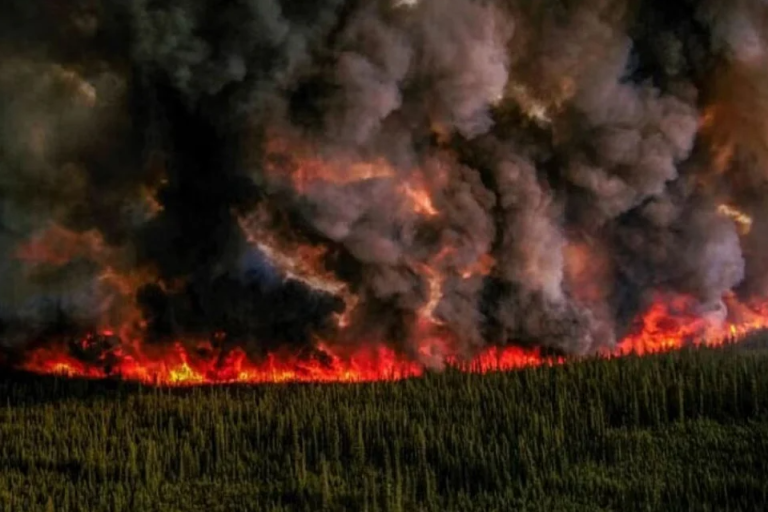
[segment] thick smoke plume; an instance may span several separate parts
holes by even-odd
[[[423,363],[440,366],[447,355],[469,356],[486,345],[518,344],[583,355],[610,346],[632,330],[632,320],[660,296],[691,296],[701,317],[721,321],[728,315],[723,297],[755,298],[768,296],[768,199],[768,4],[762,1],[518,0],[235,0],[223,3],[206,0],[80,0],[69,2],[12,0],[0,7],[0,344],[10,353],[52,339],[96,331],[116,333],[114,343],[160,345],[177,340],[213,339],[262,355],[277,349],[308,350],[320,343],[352,348],[365,344],[387,344]]]

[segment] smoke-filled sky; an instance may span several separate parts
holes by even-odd
[[[322,0],[165,0],[9,0],[0,9],[0,346],[17,348],[55,336],[105,328],[152,343],[226,333],[228,341],[260,354],[277,347],[307,347],[320,341],[338,344],[389,343],[427,364],[442,354],[426,353],[420,340],[438,337],[452,354],[469,354],[487,344],[538,345],[570,353],[587,353],[612,344],[631,329],[631,320],[660,295],[693,296],[700,315],[722,320],[727,313],[722,298],[732,292],[745,298],[768,296],[768,198],[768,4],[763,0],[556,0]]]

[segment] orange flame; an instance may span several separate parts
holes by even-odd
[[[345,349],[320,343],[309,356],[276,351],[258,359],[240,348],[225,348],[220,342],[226,336],[217,333],[213,341],[217,344],[180,340],[170,346],[154,347],[144,343],[140,311],[129,305],[117,309],[120,313],[101,321],[99,336],[86,336],[76,344],[46,342],[27,353],[21,367],[28,371],[72,377],[103,378],[114,377],[156,385],[193,385],[223,383],[302,382],[350,382],[400,379],[422,375],[427,368],[455,365],[470,371],[482,372],[564,362],[562,358],[543,357],[539,350],[511,346],[484,349],[468,358],[459,350],[459,343],[444,331],[444,323],[435,313],[443,296],[443,288],[448,277],[468,278],[491,273],[495,261],[486,255],[473,262],[455,262],[456,250],[448,245],[427,261],[409,262],[410,267],[423,278],[426,284],[424,303],[417,312],[415,340],[408,355],[386,344],[364,343]],[[768,327],[768,301],[744,304],[732,295],[723,298],[727,308],[709,313],[698,311],[696,301],[686,297],[659,296],[639,318],[632,332],[613,348],[600,353],[608,357],[676,350],[689,345],[716,346]],[[153,279],[149,271],[120,272],[119,250],[108,247],[97,231],[76,233],[55,225],[28,240],[15,253],[29,271],[64,265],[76,258],[93,260],[100,268],[99,278],[113,291],[108,300],[129,302],[140,285]],[[240,225],[249,243],[258,247],[285,276],[342,298],[347,306],[337,319],[339,329],[347,327],[359,299],[346,284],[325,267],[327,248],[311,246],[271,230],[261,211],[240,219]],[[338,164],[299,152],[299,164],[274,166],[269,172],[287,171],[291,184],[301,192],[319,181],[342,183],[379,177],[395,180],[396,172],[386,161],[356,165]],[[600,303],[604,297],[599,274],[589,270],[601,250],[587,244],[573,244],[566,252],[569,282],[585,303]],[[392,185],[409,200],[414,212],[427,218],[439,215],[422,172],[413,172],[406,181]],[[719,212],[745,224],[750,219],[740,211],[724,206]],[[273,141],[272,152],[282,150],[279,141]],[[429,185],[440,177],[438,168]]]
[[[268,140],[266,151],[267,155],[265,168],[269,177],[278,182],[287,182],[296,193],[306,194],[320,184],[346,185],[376,179],[390,180],[397,191],[404,197],[409,208],[419,215],[430,217],[438,215],[439,211],[435,206],[421,171],[417,170],[399,170],[383,157],[361,160],[359,155],[345,153],[341,150],[331,156],[324,155],[310,144],[287,137],[272,136]]]
[[[191,348],[189,343],[179,341],[169,347],[150,348],[135,340],[103,351],[94,360],[86,361],[73,355],[70,347],[63,344],[48,344],[29,352],[21,367],[35,373],[98,379],[113,377],[152,385],[179,386],[230,383],[339,382],[358,382],[401,379],[422,376],[426,367],[390,347],[379,344],[362,345],[352,350],[335,348],[320,343],[311,356],[299,356],[286,352],[271,353],[261,359],[254,359],[240,348],[227,351],[207,343]],[[731,295],[725,298],[732,318],[720,323],[695,314],[694,301],[685,297],[660,297],[638,320],[636,330],[613,349],[602,352],[603,357],[613,357],[635,354],[641,355],[676,350],[690,345],[712,347],[719,346],[758,330],[768,328],[768,304],[747,305],[740,303]],[[443,363],[473,372],[505,371],[534,366],[560,364],[567,359],[542,356],[540,350],[508,346],[487,348],[468,360],[451,355],[445,356]],[[419,341],[418,351],[427,356],[447,353],[451,345],[449,339],[425,339]],[[80,348],[86,351],[96,347],[98,337],[89,336],[80,342]],[[105,331],[102,336],[110,336],[113,332]]]
[[[407,183],[401,187],[402,192],[411,200],[414,211],[419,214],[430,217],[438,216],[439,212],[434,205],[431,197],[425,187],[417,186],[411,183]]]
[[[121,348],[105,354],[92,362],[83,361],[70,354],[69,350],[64,344],[41,347],[31,352],[22,365],[23,369],[34,373],[94,379],[117,378],[152,385],[175,386],[190,386],[207,384],[246,383],[323,382],[364,382],[418,377],[424,374],[426,367],[383,345],[372,345],[359,348],[351,353],[345,354],[321,345],[311,357],[300,357],[286,353],[271,353],[261,360],[252,359],[239,347],[226,353],[220,350],[199,351],[190,349],[179,341],[170,347],[156,352],[126,351]],[[473,371],[509,370],[556,361],[542,358],[536,350],[509,347],[488,349],[468,363],[449,357],[446,362]]]
[[[749,305],[741,303],[732,293],[724,297],[724,305],[727,305],[728,318],[722,319],[704,314],[697,314],[694,300],[684,296],[661,298],[654,302],[638,322],[639,326],[635,333],[628,336],[622,341],[612,355],[623,355],[634,353],[641,355],[682,349],[687,346],[717,347],[743,338],[752,333],[768,328],[768,304],[757,303]]]

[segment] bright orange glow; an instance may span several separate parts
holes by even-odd
[[[267,154],[265,169],[272,180],[290,185],[291,189],[300,194],[306,194],[321,184],[346,185],[377,179],[390,181],[393,187],[404,200],[406,208],[422,216],[431,217],[437,216],[439,212],[435,206],[421,171],[417,169],[407,169],[399,170],[383,157],[361,160],[360,156],[352,153],[348,154],[340,150],[332,155],[325,155],[310,144],[289,138],[271,137],[268,141],[266,150]]]
[[[718,213],[731,219],[736,223],[740,233],[743,235],[749,234],[752,228],[753,220],[750,216],[738,209],[732,206],[724,204],[718,205]]]
[[[301,358],[288,354],[273,353],[258,361],[250,359],[243,350],[236,348],[227,353],[214,349],[201,351],[189,349],[179,342],[162,351],[136,352],[130,353],[119,351],[109,353],[90,364],[82,361],[69,354],[67,348],[62,345],[55,345],[37,349],[29,355],[22,368],[36,373],[61,375],[67,377],[104,378],[111,376],[156,385],[191,385],[225,383],[310,382],[355,382],[414,377],[423,374],[423,367],[396,354],[394,350],[381,346],[374,346],[361,349],[350,355],[342,356],[324,348],[319,348],[314,356]],[[111,358],[109,371],[103,369]]]
[[[305,142],[288,138],[272,137],[268,139],[267,148],[266,170],[270,177],[288,179],[292,187],[299,193],[305,193],[314,186],[320,183],[331,183],[337,185],[341,185],[379,178],[391,178],[396,176],[396,170],[382,157],[372,161],[362,161],[354,155],[337,154],[332,157],[323,157],[318,149]]]
[[[320,342],[311,356],[300,356],[286,352],[276,352],[259,359],[249,357],[240,347],[226,351],[209,343],[176,343],[170,346],[150,347],[139,342],[123,343],[98,351],[100,337],[90,336],[81,340],[78,348],[85,352],[96,351],[94,359],[74,357],[71,345],[49,344],[29,352],[22,368],[35,373],[98,379],[112,377],[154,385],[179,386],[230,383],[333,382],[359,382],[402,379],[422,376],[426,370],[425,365],[417,362],[392,348],[378,344],[362,345],[354,349],[339,349]],[[694,302],[684,297],[660,298],[638,320],[635,331],[613,349],[602,353],[606,358],[634,354],[642,355],[677,350],[687,346],[715,347],[741,338],[754,331],[768,328],[768,304],[746,305],[729,296],[724,299],[730,311],[730,319],[720,323],[693,314]],[[565,358],[543,357],[538,350],[512,346],[486,348],[467,360],[450,354],[453,349],[450,339],[437,337],[435,326],[423,319],[425,337],[417,342],[417,351],[422,361],[439,361],[430,367],[454,366],[469,372],[507,371],[527,367],[565,363]],[[213,340],[218,343],[224,338],[220,332]],[[112,332],[102,332],[102,337],[109,337]]]
[[[622,341],[614,352],[608,355],[623,355],[634,353],[641,355],[681,349],[688,346],[718,347],[730,342],[735,342],[753,332],[768,329],[768,304],[742,304],[732,294],[723,298],[728,310],[728,318],[720,321],[716,318],[696,314],[694,300],[681,296],[656,300],[639,321],[638,329]]]
[[[437,216],[439,212],[434,205],[427,189],[424,187],[417,186],[411,183],[407,183],[401,187],[403,193],[412,203],[413,210],[418,214],[430,217]]]
[[[425,367],[387,347],[380,345],[359,348],[350,354],[343,355],[325,347],[319,347],[315,356],[302,358],[286,354],[270,354],[258,361],[251,359],[239,347],[225,354],[216,350],[200,353],[177,343],[168,349],[155,353],[128,353],[118,350],[101,357],[92,363],[83,362],[70,354],[64,345],[53,345],[31,351],[22,368],[35,373],[74,377],[101,379],[111,377],[153,385],[180,386],[233,383],[335,382],[364,382],[384,380],[396,380],[421,376],[425,371]],[[449,357],[445,363],[474,371],[510,370],[559,361],[541,358],[537,350],[508,347],[487,349],[469,362],[462,362]],[[426,353],[431,347],[420,348]]]
[[[160,385],[194,385],[219,383],[306,382],[350,382],[398,379],[422,375],[425,369],[454,365],[473,371],[507,370],[533,365],[559,363],[560,359],[542,358],[537,350],[512,347],[485,349],[469,358],[460,357],[459,343],[443,332],[444,323],[434,315],[443,295],[443,288],[454,250],[448,245],[428,262],[412,262],[413,269],[423,277],[426,285],[424,302],[418,312],[409,355],[382,344],[358,344],[354,350],[322,345],[310,356],[279,352],[255,359],[239,348],[225,350],[220,343],[227,336],[218,332],[213,341],[218,345],[180,341],[170,346],[154,347],[142,342],[141,315],[129,299],[120,309],[117,324],[105,319],[99,336],[85,336],[77,345],[45,343],[28,353],[22,367],[33,372],[71,377],[103,378],[114,377]],[[699,312],[694,301],[681,296],[673,297],[664,296],[656,299],[638,320],[633,331],[612,350],[604,351],[603,355],[613,357],[632,353],[643,354],[680,349],[688,345],[716,346],[768,327],[768,302],[744,304],[731,295],[724,298],[727,311]],[[325,250],[275,236],[262,229],[258,218],[243,218],[241,226],[249,241],[259,247],[286,276],[344,298],[347,307],[337,320],[339,328],[346,328],[359,299],[324,264]],[[32,269],[38,266],[58,266],[78,257],[104,262],[100,278],[116,291],[115,298],[130,298],[149,275],[120,273],[107,264],[108,252],[99,236],[92,232],[77,234],[55,225],[19,248],[16,255]],[[581,275],[586,260],[593,260],[594,250],[575,245],[568,255],[572,274]],[[464,277],[490,272],[494,261],[490,258],[482,258],[458,274]]]

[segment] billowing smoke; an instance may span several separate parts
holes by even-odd
[[[470,355],[488,344],[538,346],[568,353],[588,353],[613,344],[631,329],[631,322],[659,293],[692,296],[704,316],[723,309],[723,297],[733,292],[745,298],[768,295],[768,242],[763,235],[768,203],[768,4],[762,1],[518,0],[322,0],[240,0],[224,4],[207,0],[19,1],[5,2],[0,13],[0,346],[15,350],[59,336],[100,330],[149,344],[214,337],[258,355],[279,348],[310,349],[320,341],[345,347],[384,342],[427,364],[440,364],[446,355]]]

